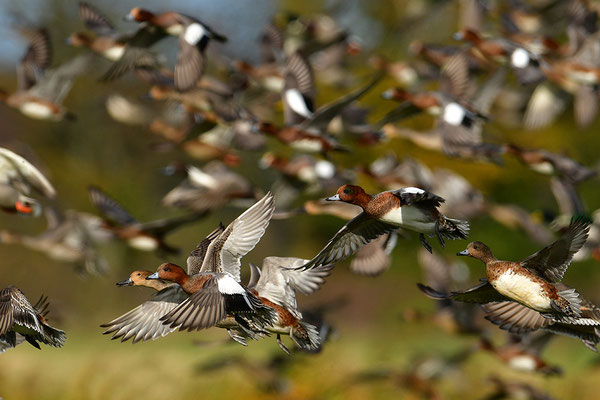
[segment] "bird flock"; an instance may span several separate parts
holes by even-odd
[[[18,89],[11,94],[2,91],[1,100],[27,117],[55,123],[73,123],[77,112],[61,105],[79,75],[94,74],[105,85],[130,78],[148,87],[148,96],[141,100],[114,93],[106,99],[106,114],[122,124],[144,127],[161,139],[155,150],[176,152],[175,160],[163,169],[164,174],[182,177],[181,183],[163,196],[162,206],[185,211],[185,215],[140,223],[113,195],[91,183],[87,191],[98,214],[60,209],[60,195],[40,170],[21,155],[0,147],[0,206],[4,212],[47,217],[47,230],[38,236],[0,230],[0,243],[21,245],[74,265],[92,276],[105,273],[109,267],[97,245],[114,239],[138,250],[155,252],[166,261],[155,269],[134,271],[116,286],[145,286],[155,291],[148,301],[101,325],[112,338],[135,343],[158,339],[176,331],[223,328],[237,344],[273,336],[282,350],[291,353],[280,335],[288,335],[299,350],[318,352],[328,337],[324,321],[304,318],[295,293],[309,295],[320,289],[336,264],[349,257],[352,272],[375,277],[394,264],[393,250],[398,240],[420,238],[419,259],[426,283],[417,286],[425,295],[439,301],[438,316],[446,315],[459,330],[483,332],[481,310],[486,319],[512,335],[504,348],[495,346],[484,334],[480,348],[494,352],[509,365],[547,373],[558,373],[538,356],[550,337],[557,334],[577,339],[594,352],[600,339],[600,308],[561,281],[572,260],[600,259],[600,213],[589,211],[578,192],[578,184],[598,177],[598,167],[587,167],[565,155],[506,141],[488,131],[491,122],[525,130],[539,129],[562,117],[572,97],[576,124],[583,129],[596,121],[600,78],[598,5],[584,0],[556,2],[544,9],[520,1],[492,2],[460,1],[461,27],[446,44],[412,41],[410,59],[393,60],[365,52],[357,38],[324,15],[273,17],[256,44],[261,62],[252,64],[219,56],[218,44],[227,42],[226,29],[221,34],[196,18],[175,11],[155,12],[135,7],[124,18],[138,26],[133,33],[121,34],[99,8],[86,2],[78,3],[83,31],[71,34],[66,41],[81,53],[53,69],[51,39],[47,29],[28,30],[29,44],[17,68]],[[547,176],[560,211],[543,222],[532,217],[525,207],[488,199],[467,178],[447,169],[431,169],[415,158],[399,159],[393,152],[347,169],[338,162],[357,150],[404,141],[475,167],[483,162],[503,166],[509,158]],[[242,283],[243,258],[266,236],[270,220],[303,218],[307,215],[334,215],[348,222],[311,258],[268,256],[260,266],[249,264],[250,280]],[[467,221],[484,215],[509,228],[522,230],[543,249],[520,261],[498,260],[487,245],[475,240],[457,255],[475,258],[486,264],[479,283],[464,290],[455,264],[441,255],[447,240],[482,239]],[[44,296],[33,306],[16,286],[0,291],[0,353],[25,341],[39,348],[39,343],[59,347],[67,340],[64,332],[48,324],[48,301]],[[246,209],[227,225],[219,224],[189,253],[185,268],[171,262],[180,250],[165,240],[169,233],[185,224],[192,224],[228,205]],[[261,154],[258,167],[277,176],[270,190],[254,185],[238,167],[247,154]],[[357,101],[384,81],[395,83],[380,92],[384,111],[377,121]],[[344,88],[348,93],[325,105],[316,105],[317,81]],[[174,67],[152,47],[159,41],[173,42],[178,38]],[[412,121],[422,114],[430,115],[434,125],[428,131],[414,131]],[[350,69],[356,59],[369,66],[371,76],[359,79]],[[184,155],[197,159],[202,166],[187,165],[178,160]],[[370,196],[356,181],[384,191]],[[275,110],[283,104],[283,121]],[[108,67],[99,72],[100,58]],[[298,198],[309,199],[298,207]]]

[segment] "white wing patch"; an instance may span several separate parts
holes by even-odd
[[[464,118],[466,113],[464,108],[455,102],[451,102],[444,107],[443,116],[443,120],[449,124],[455,126],[459,126],[462,122]]]
[[[523,68],[527,67],[530,61],[530,57],[528,53],[525,49],[521,48],[517,48],[512,52],[511,57],[511,63],[514,67],[519,68]]]
[[[198,168],[193,166],[188,166],[188,178],[190,179],[191,183],[198,187],[213,188],[217,187],[218,181],[214,177]]]
[[[186,42],[194,47],[206,34],[206,30],[201,24],[197,23],[192,23],[186,27],[183,33],[183,37]]]
[[[236,294],[241,294],[245,293],[245,289],[229,274],[225,274],[225,276],[218,278],[217,283],[219,292],[223,294],[231,295]]]
[[[402,189],[402,192],[405,193],[420,194],[425,193],[425,190],[415,187],[407,187]]]
[[[312,112],[309,109],[304,98],[301,93],[298,89],[293,88],[286,90],[284,94],[285,100],[292,110],[298,114],[306,118],[310,118],[312,116]]]

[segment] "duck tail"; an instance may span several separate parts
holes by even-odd
[[[321,340],[320,335],[318,329],[313,325],[302,321],[298,321],[295,325],[291,327],[290,334],[291,339],[303,350],[314,352],[319,350],[321,345]]]
[[[448,239],[466,239],[468,235],[470,230],[470,226],[468,221],[453,219],[444,216],[443,222],[440,231],[441,236]]]
[[[564,315],[564,316],[559,317],[562,323],[566,316],[566,320],[564,322],[572,321],[574,323],[579,324],[576,322],[581,316],[581,304],[582,300],[578,293],[573,289],[566,289],[558,292],[559,299],[552,301],[552,306],[555,310]]]
[[[43,341],[44,343],[54,347],[62,347],[66,340],[66,335],[64,331],[54,328],[46,324],[43,324],[43,334],[44,338]]]

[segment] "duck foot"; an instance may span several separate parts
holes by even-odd
[[[227,329],[227,331],[230,337],[236,342],[244,346],[247,346],[247,342],[245,338],[239,335],[234,333],[229,329]]]
[[[280,334],[277,334],[277,343],[282,350],[288,355],[290,355],[290,351],[289,350],[284,344],[281,339],[281,338]]]
[[[424,234],[423,233],[419,233],[419,238],[422,244],[427,251],[431,254],[432,254],[432,248],[427,241]]]

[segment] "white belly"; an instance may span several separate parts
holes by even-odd
[[[125,50],[125,46],[114,46],[109,48],[103,52],[104,57],[112,61],[116,61],[120,59],[123,55]]]
[[[551,301],[548,297],[544,295],[542,286],[526,277],[518,274],[514,274],[510,269],[497,278],[492,284],[495,289],[500,293],[530,308],[543,312],[552,310]]]
[[[45,120],[54,118],[55,116],[50,108],[42,104],[35,102],[26,102],[20,107],[20,111],[25,115],[31,118]]]
[[[179,36],[183,31],[183,25],[179,24],[175,24],[166,29],[166,32],[170,35],[175,36]]]
[[[419,208],[411,206],[403,206],[387,213],[381,217],[381,220],[385,222],[423,233],[433,233],[435,230],[435,221],[429,216],[423,213]]]
[[[132,247],[142,251],[152,251],[158,249],[158,244],[156,240],[150,237],[144,236],[139,236],[128,240],[128,244]]]

